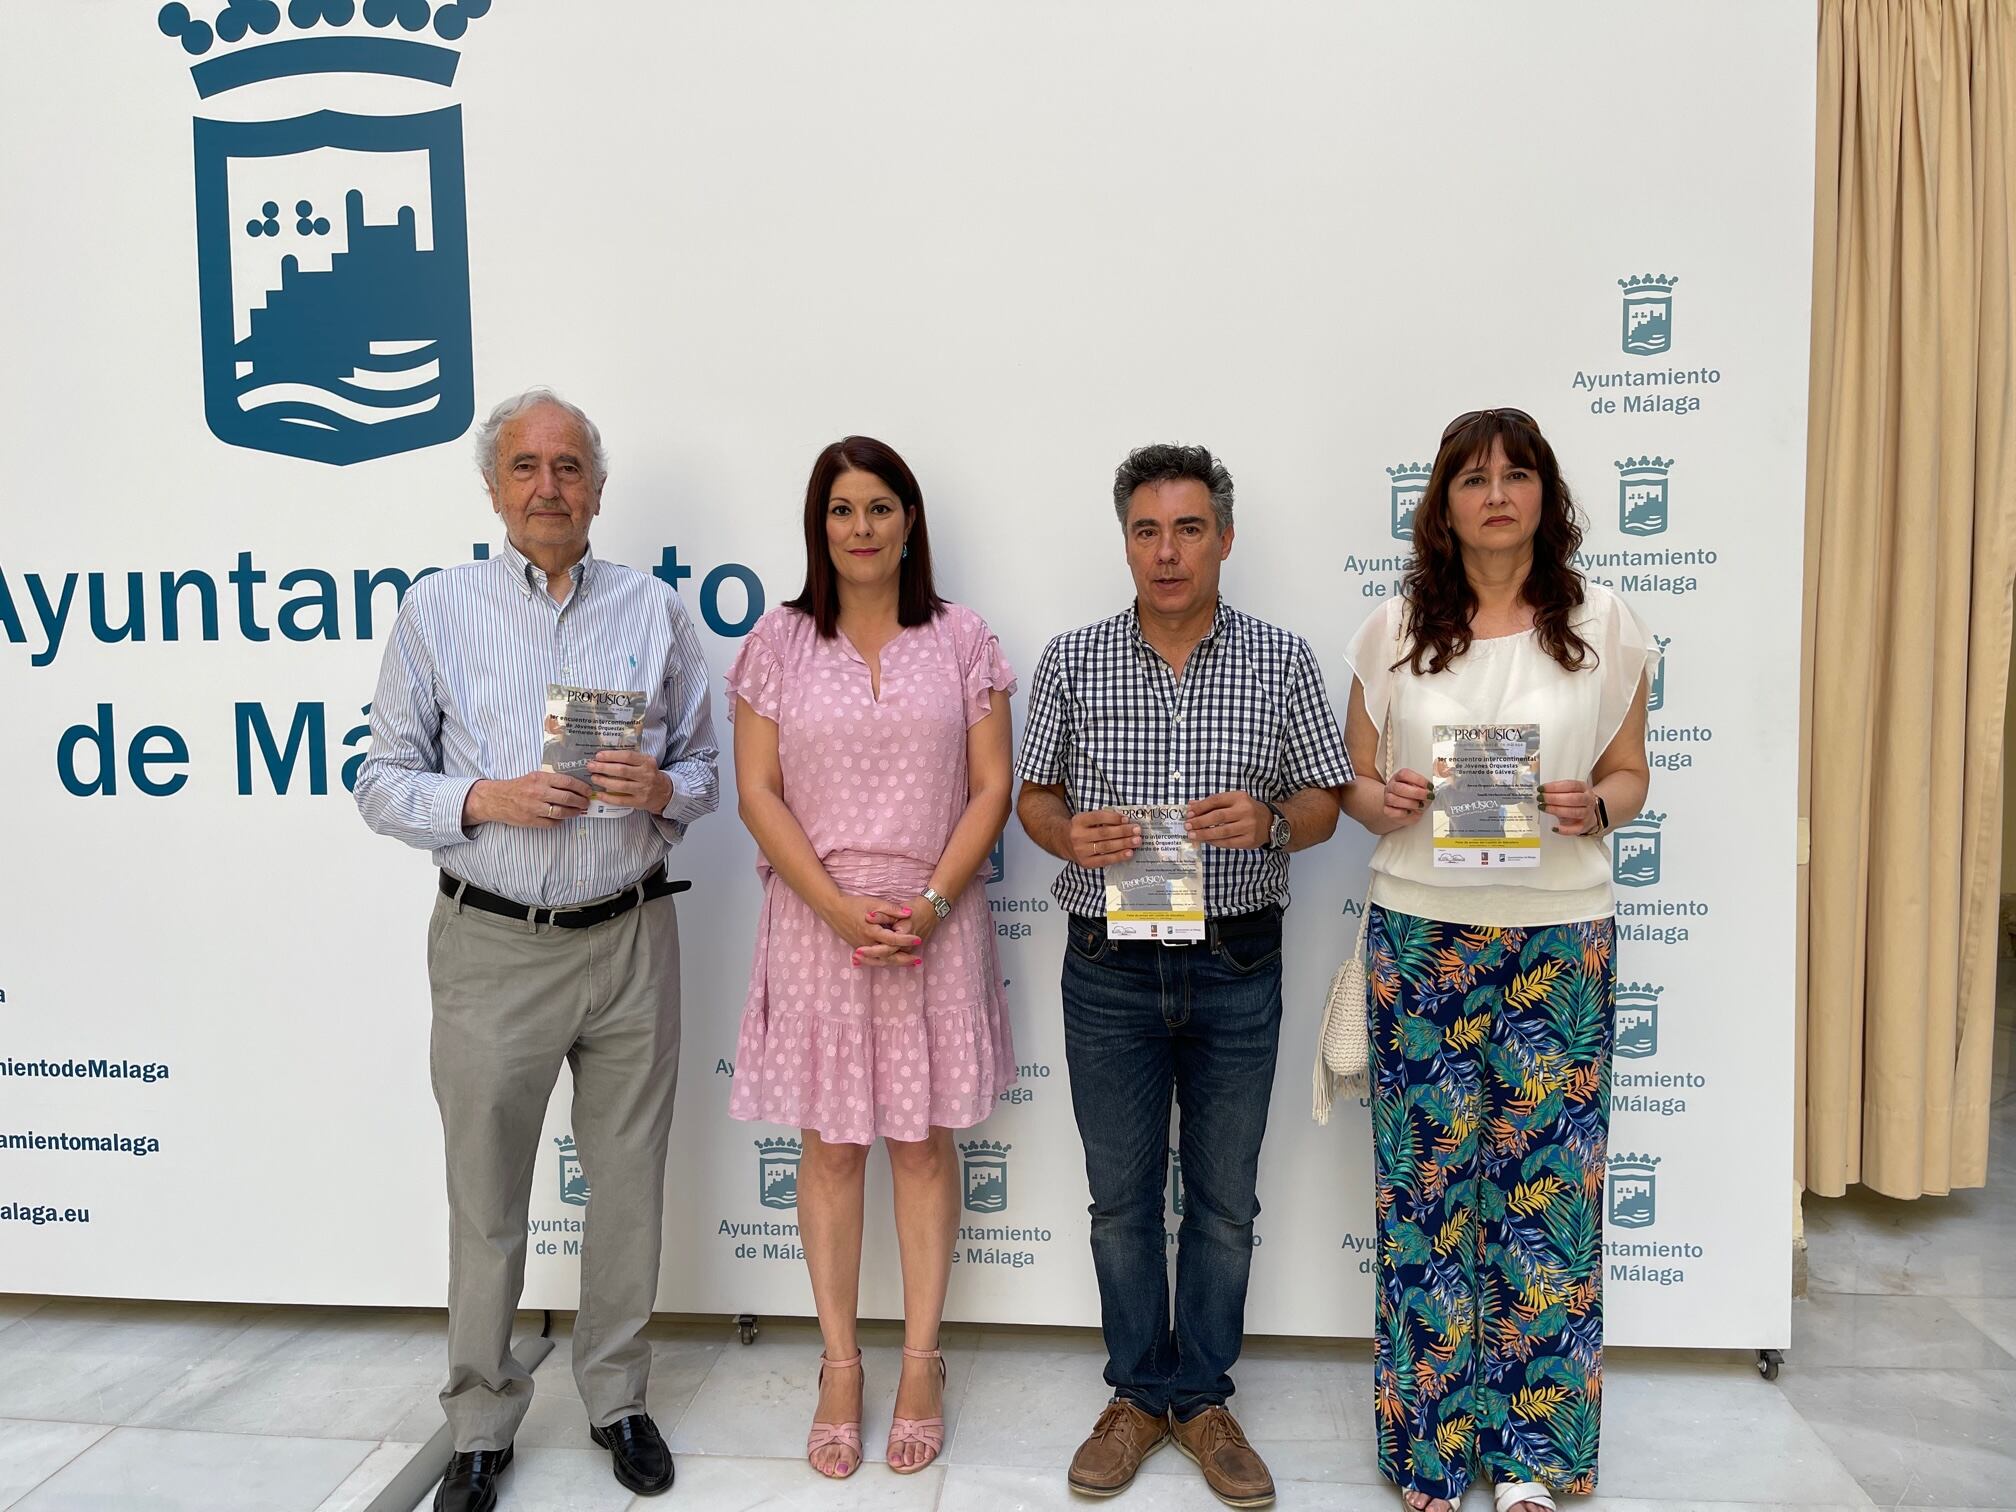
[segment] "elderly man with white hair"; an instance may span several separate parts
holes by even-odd
[[[524,1276],[528,1206],[545,1109],[563,1061],[573,1068],[573,1138],[592,1194],[586,1218],[572,1364],[595,1442],[611,1449],[616,1479],[645,1496],[671,1487],[673,1462],[644,1405],[652,1350],[641,1334],[651,1314],[659,1268],[663,1185],[679,1053],[679,943],[667,852],[719,799],[706,667],[686,610],[656,577],[594,556],[588,545],[607,473],[599,431],[580,409],[537,389],[500,403],[477,434],[478,465],[508,541],[498,554],[419,579],[405,596],[373,699],[371,747],[354,794],[370,829],[432,852],[440,883],[428,934],[432,1079],[444,1126],[450,1216],[449,1377],[441,1398],[456,1450],[434,1504],[438,1512],[490,1512],[533,1386],[508,1347]],[[623,699],[643,713],[637,748],[601,750],[578,777],[542,768],[550,690],[577,689],[577,709]]]

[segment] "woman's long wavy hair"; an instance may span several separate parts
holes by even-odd
[[[1508,461],[1538,473],[1543,487],[1540,520],[1533,542],[1533,559],[1520,596],[1534,609],[1535,629],[1542,649],[1566,670],[1575,671],[1594,661],[1596,652],[1572,627],[1573,614],[1585,600],[1584,578],[1572,561],[1583,540],[1578,511],[1551,447],[1536,426],[1506,410],[1486,410],[1458,425],[1441,445],[1412,526],[1413,555],[1403,583],[1408,607],[1405,648],[1395,667],[1408,663],[1415,675],[1439,673],[1471,648],[1471,620],[1478,604],[1450,518],[1449,495],[1456,477],[1489,456],[1493,441],[1502,441]]]

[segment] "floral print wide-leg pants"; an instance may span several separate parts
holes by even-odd
[[[1566,1494],[1594,1490],[1598,1454],[1602,1365],[1602,1207],[1613,1040],[1614,920],[1520,929],[1459,925],[1393,912],[1374,906],[1366,929],[1379,1252],[1375,1362],[1375,1410],[1381,1472],[1398,1486],[1457,1502],[1478,1467],[1490,1482],[1534,1481]]]

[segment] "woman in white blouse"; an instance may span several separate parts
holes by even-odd
[[[1448,425],[1413,526],[1413,556],[1402,597],[1377,609],[1354,638],[1346,741],[1359,778],[1347,793],[1346,812],[1377,836],[1366,936],[1379,1256],[1374,1402],[1381,1468],[1416,1512],[1449,1512],[1477,1472],[1492,1481],[1498,1512],[1552,1510],[1552,1493],[1587,1493],[1595,1487],[1601,1378],[1602,1211],[1615,980],[1614,901],[1606,833],[1637,816],[1647,796],[1646,700],[1657,651],[1646,630],[1614,591],[1586,581],[1572,563],[1582,532],[1551,446],[1523,410],[1468,412]],[[1452,726],[1497,726],[1495,745],[1466,747],[1508,771],[1524,742],[1538,757],[1539,845],[1436,843],[1429,772],[1451,756]],[[1516,812],[1496,832],[1518,833]]]

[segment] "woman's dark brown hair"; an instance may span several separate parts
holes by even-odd
[[[1578,670],[1594,661],[1595,651],[1572,627],[1573,612],[1585,602],[1584,579],[1572,562],[1583,540],[1577,510],[1550,444],[1523,411],[1485,410],[1459,419],[1445,436],[1412,526],[1413,556],[1402,589],[1408,605],[1406,650],[1395,665],[1410,664],[1414,674],[1441,672],[1471,647],[1471,620],[1479,602],[1467,575],[1450,516],[1449,493],[1457,477],[1489,456],[1493,441],[1502,441],[1508,462],[1538,473],[1542,486],[1541,514],[1533,545],[1533,559],[1520,596],[1534,611],[1535,632],[1543,650],[1566,670]]]
[[[807,559],[806,582],[799,595],[785,605],[811,615],[822,638],[836,635],[839,604],[837,577],[826,532],[826,517],[834,484],[845,471],[860,471],[878,478],[896,498],[910,524],[899,580],[898,621],[904,627],[927,623],[945,607],[934,588],[924,507],[920,488],[910,468],[892,448],[873,438],[852,435],[826,447],[815,461],[807,484],[803,523]]]

